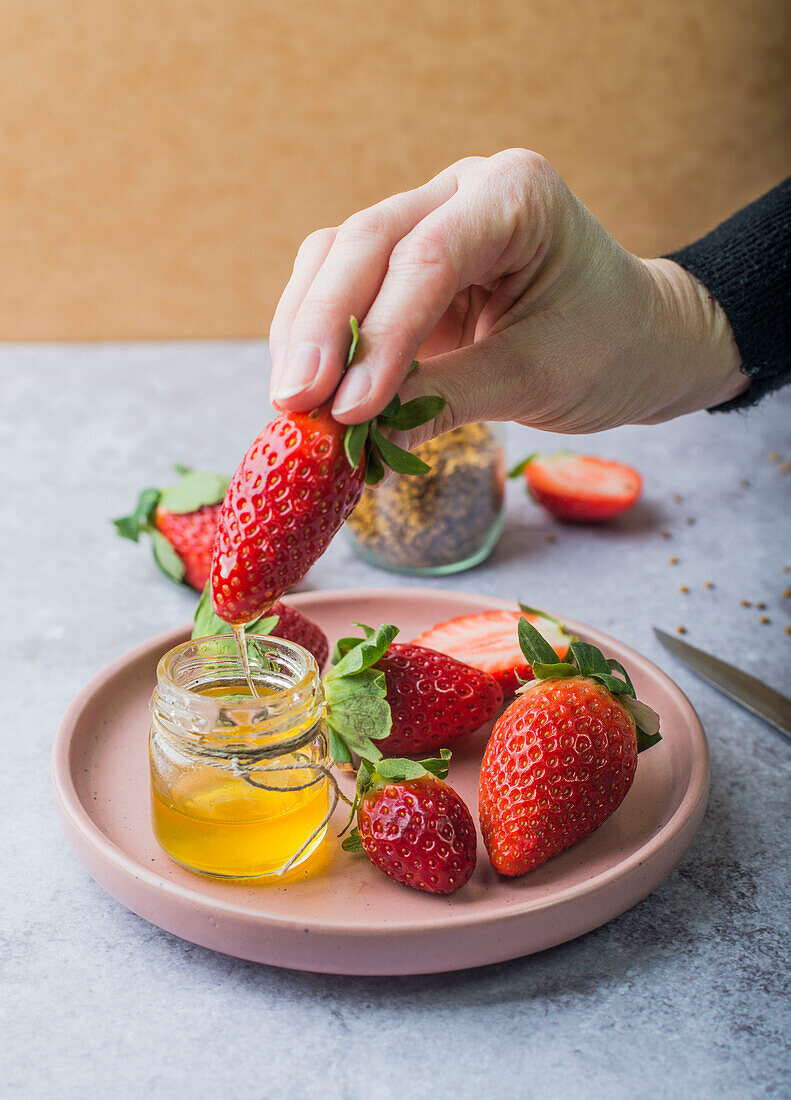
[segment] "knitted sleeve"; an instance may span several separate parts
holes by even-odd
[[[714,411],[726,411],[755,404],[761,397],[791,381],[791,181],[790,177],[777,187],[736,214],[699,240],[667,256],[693,274],[719,302],[728,318],[742,359],[741,370],[752,380],[748,389],[734,399],[717,406]]]

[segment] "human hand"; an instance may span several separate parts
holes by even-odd
[[[428,392],[446,398],[446,409],[433,423],[410,434],[409,444],[476,420],[512,420],[555,432],[588,433],[626,423],[653,423],[728,400],[748,386],[728,322],[717,302],[683,268],[668,260],[642,260],[622,248],[571,192],[544,158],[524,150],[509,150],[491,157],[462,159],[416,190],[393,196],[351,217],[340,228],[316,231],[303,243],[271,326],[272,399],[279,407],[303,412],[333,397],[333,416],[342,423],[355,424],[376,415],[398,391],[404,401]],[[351,314],[361,319],[361,338],[354,364],[344,375]],[[414,357],[421,367],[407,377]]]

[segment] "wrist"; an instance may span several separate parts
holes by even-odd
[[[737,396],[749,386],[749,379],[741,370],[741,359],[728,318],[716,298],[689,272],[674,261],[658,258],[640,261],[649,276],[652,300],[652,326],[658,337],[656,349],[672,381],[664,406],[642,422],[657,422],[700,409],[712,408]]]

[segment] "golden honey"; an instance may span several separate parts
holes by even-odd
[[[198,639],[175,649],[160,662],[157,687],[153,698],[150,742],[152,825],[158,842],[172,858],[193,871],[216,876],[246,878],[282,873],[306,859],[323,840],[330,812],[331,799],[321,685],[314,659],[300,647],[279,639],[247,639],[252,692],[232,637]]]

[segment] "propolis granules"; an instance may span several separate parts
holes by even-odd
[[[471,567],[484,559],[491,551],[499,535],[503,514],[505,465],[503,448],[494,426],[482,422],[456,429],[424,444],[414,451],[432,468],[423,476],[396,475],[380,487],[365,490],[359,504],[347,521],[347,530],[358,553],[366,560],[388,569],[412,573],[450,573]]]

